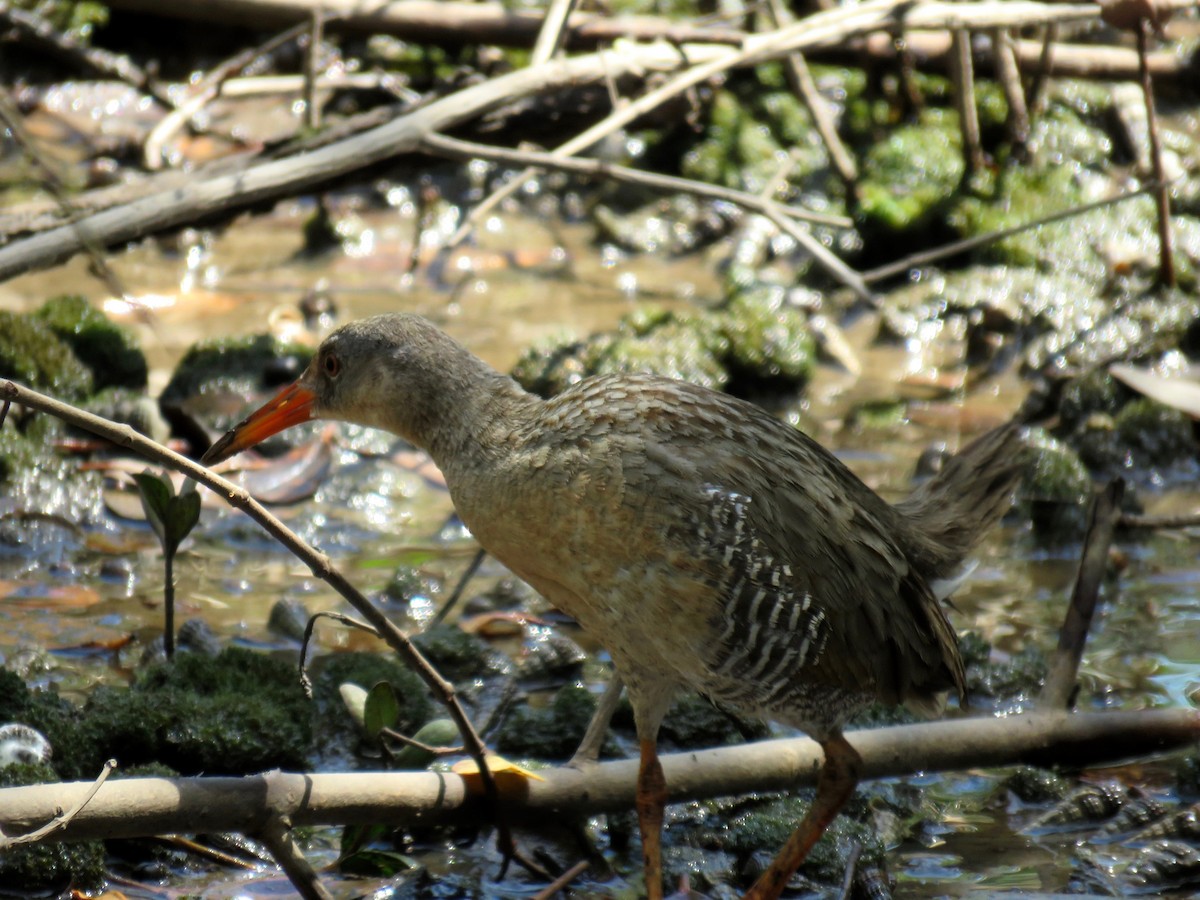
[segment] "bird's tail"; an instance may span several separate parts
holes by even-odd
[[[909,521],[916,536],[908,555],[929,582],[952,582],[959,576],[964,559],[1008,509],[1021,475],[1021,458],[1024,448],[1019,427],[1011,422],[985,433],[947,461],[942,470],[894,508]]]

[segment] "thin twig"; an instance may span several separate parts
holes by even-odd
[[[26,130],[23,120],[6,93],[0,93],[0,117],[14,138],[40,173],[40,180],[54,198],[57,205],[76,232],[82,247],[88,255],[92,272],[101,280],[112,295],[123,299],[136,309],[142,306],[129,293],[115,271],[109,266],[101,248],[86,230],[75,226],[73,221],[76,217],[77,211],[57,169],[41,150],[39,145]]]
[[[835,219],[839,223],[847,223],[846,218],[821,216],[778,204],[763,196],[721,188],[671,176],[652,174],[613,165],[597,160],[562,157],[552,154],[505,150],[459,141],[440,134],[422,138],[422,147],[442,155],[454,154],[466,158],[480,157],[511,161],[524,160],[538,167],[600,175],[665,190],[678,190],[699,195],[717,197],[755,211],[771,220],[776,226],[797,241],[830,276],[855,292],[862,299],[874,304],[875,297],[856,272],[826,247],[803,226],[796,223],[793,218],[815,219]],[[443,250],[453,246],[453,240]]]
[[[310,568],[314,575],[327,583],[353,606],[369,624],[422,679],[447,710],[462,734],[467,750],[479,767],[482,782],[494,808],[497,796],[494,782],[485,759],[486,750],[459,701],[454,686],[441,675],[388,617],[365,597],[332,563],[328,557],[305,542],[243,489],[183,456],[143,436],[131,428],[88,413],[8,380],[1,380],[0,397],[47,413],[107,439],[118,445],[182,473],[209,488],[231,505],[243,511]]]
[[[271,817],[267,825],[258,835],[290,882],[304,900],[333,900],[333,896],[321,883],[315,871],[295,843],[290,824],[286,817],[277,815]]]
[[[812,117],[818,133],[825,146],[831,162],[845,186],[848,198],[852,199],[855,195],[858,175],[855,163],[849,151],[840,139],[830,106],[818,90],[804,55],[797,50],[787,55],[785,60],[787,75],[794,91],[804,103]],[[777,28],[790,24],[793,19],[781,0],[769,0],[769,10]]]
[[[618,707],[623,689],[623,684],[619,676],[614,670],[597,706],[583,738],[567,765],[576,768],[597,762],[613,715]]]
[[[1027,144],[1030,132],[1030,124],[1018,61],[1015,53],[1012,36],[1007,28],[996,28],[992,33],[995,73],[1005,95],[1008,111],[1006,122],[1009,140],[1016,158],[1023,159],[1027,154]]]
[[[164,161],[163,149],[174,133],[213,99],[218,95],[224,82],[262,56],[272,53],[288,43],[304,36],[311,29],[311,23],[306,20],[274,36],[257,46],[243,50],[221,62],[211,70],[190,90],[188,99],[167,115],[153,128],[143,144],[143,164],[152,171],[162,168]]]
[[[306,695],[311,697],[312,693],[311,681],[307,673],[307,656],[317,621],[322,618],[328,618],[347,626],[364,631],[382,639],[382,635],[371,625],[341,613],[330,611],[321,611],[310,616],[306,623],[305,629],[302,637],[298,663],[301,684]]]
[[[22,844],[33,844],[44,840],[67,827],[89,804],[117,766],[116,759],[109,759],[103,765],[100,773],[84,796],[67,812],[60,812],[44,825],[39,828],[21,835],[10,837],[0,832],[0,850],[6,849]]]
[[[557,170],[594,178],[604,178],[664,191],[674,191],[724,201],[754,212],[766,214],[768,207],[779,213],[796,219],[833,227],[850,228],[854,221],[848,217],[815,212],[791,205],[780,204],[758,195],[680,177],[642,171],[592,158],[560,157],[550,153],[505,148],[460,140],[436,132],[421,139],[421,149],[434,155],[467,160],[476,158],[509,164]]]
[[[531,55],[529,65],[533,66],[542,64],[552,59],[563,43],[566,22],[576,4],[575,0],[550,0],[546,13]]]
[[[317,83],[323,46],[325,18],[324,10],[316,8],[311,11],[308,44],[305,56],[304,77],[305,124],[309,130],[315,131],[320,128],[321,114],[318,98]]]
[[[1120,514],[1120,507],[1125,488],[1124,480],[1117,478],[1110,482],[1105,489],[1097,494],[1093,502],[1077,577],[1054,657],[1051,661],[1045,683],[1038,699],[1039,708],[1049,710],[1066,708],[1075,690],[1078,668],[1098,601],[1100,588],[1107,570],[1109,549]]]
[[[1041,51],[1037,65],[1027,91],[1025,104],[1031,121],[1042,114],[1046,96],[1045,87],[1052,69],[1053,55],[1058,35],[1059,27],[1057,23],[1050,22],[1045,26]]]
[[[10,26],[16,31],[49,48],[59,55],[77,64],[86,72],[90,70],[101,75],[127,83],[139,90],[152,96],[170,110],[175,105],[167,91],[129,58],[97,47],[86,45],[71,35],[59,31],[46,19],[34,12],[17,8],[6,2],[0,2],[0,21]]]
[[[1118,524],[1125,528],[1152,529],[1183,529],[1195,527],[1200,527],[1200,512],[1172,515],[1149,515],[1125,513],[1120,516]]]
[[[994,27],[1004,22],[994,20],[1000,15],[1006,21],[1016,10],[1018,0],[1007,0],[999,5],[975,4],[957,6],[951,16],[947,7],[932,1],[913,5],[905,0],[873,0],[856,6],[841,7],[814,15],[777,31],[748,37],[740,48],[687,68],[661,86],[615,110],[602,120],[552,151],[555,156],[572,156],[588,149],[602,139],[686,91],[733,68],[757,63],[852,33],[862,33],[893,26],[897,16],[902,14],[906,28],[929,27],[934,11],[940,27],[963,29],[970,27]],[[499,203],[516,193],[537,173],[537,169],[528,169],[513,178],[474,209],[451,239],[450,247],[462,241],[480,220]],[[1077,18],[1093,18],[1099,13],[1084,6],[1059,6],[1053,19],[1067,21]],[[1027,6],[1024,11],[1034,20],[1033,9]]]
[[[969,180],[976,173],[982,171],[986,163],[982,145],[974,85],[974,65],[971,47],[971,35],[967,29],[957,28],[952,31],[952,75],[955,91],[955,102],[959,117],[964,165],[964,177]]]
[[[1176,275],[1173,257],[1173,234],[1170,218],[1170,197],[1165,178],[1161,141],[1154,101],[1152,80],[1147,63],[1149,33],[1152,26],[1149,18],[1143,17],[1138,20],[1136,32],[1140,79],[1146,111],[1153,176],[1160,186],[1155,195],[1158,217],[1158,229],[1160,244],[1160,263],[1158,277],[1159,284],[1172,289],[1176,284]]]
[[[961,240],[927,251],[912,254],[900,260],[860,273],[864,282],[871,283],[900,275],[916,266],[924,265],[988,245],[1013,235],[1087,213],[1103,207],[1126,201],[1157,189],[1157,183],[1152,183],[1116,196],[1070,208],[1033,221]]]
[[[464,747],[460,746],[434,746],[403,734],[389,727],[380,728],[380,734],[389,737],[398,742],[430,754],[436,756],[458,755],[464,752]]]
[[[457,604],[461,598],[467,585],[477,572],[487,554],[486,549],[478,548],[459,579],[451,595],[429,622],[431,627],[442,623]]]
[[[851,848],[848,856],[839,900],[849,900],[852,895],[857,868],[863,849],[863,845],[856,841]]]
[[[548,885],[533,896],[530,900],[547,900],[566,887],[590,867],[590,863],[586,860],[580,860],[560,875]]]

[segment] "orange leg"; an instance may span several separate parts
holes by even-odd
[[[858,781],[862,760],[857,752],[838,731],[821,744],[826,759],[819,774],[817,793],[809,810],[769,868],[763,873],[745,896],[744,900],[776,900],[786,887],[788,882],[804,861],[812,847],[820,838],[854,791]]]
[[[667,794],[664,773],[657,754],[655,741],[641,740],[640,766],[637,785],[636,804],[643,849],[644,875],[648,900],[663,900],[661,852],[661,838]]]

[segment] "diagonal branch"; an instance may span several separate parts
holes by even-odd
[[[479,766],[485,781],[494,793],[494,784],[484,759],[485,747],[458,700],[455,689],[424,657],[413,643],[377,606],[373,604],[334,566],[328,557],[305,542],[243,489],[187,458],[145,437],[131,428],[88,413],[4,379],[0,384],[0,398],[47,413],[109,440],[115,444],[177,471],[203,484],[234,507],[244,512],[309,567],[315,576],[325,581],[346,599],[395,652],[417,673],[448,711],[461,733],[468,751]]]

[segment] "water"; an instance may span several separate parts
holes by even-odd
[[[294,262],[302,206],[226,230],[212,245],[166,255],[150,243],[118,258],[116,268],[136,293],[165,299],[152,315],[126,317],[150,356],[157,388],[186,347],[201,337],[287,326],[289,311],[304,291],[325,284],[345,320],[383,310],[406,309],[430,315],[496,366],[507,369],[530,341],[569,330],[580,335],[608,326],[647,297],[668,305],[713,302],[720,294],[712,269],[697,258],[619,260],[587,244],[585,230],[566,225],[551,231],[527,220],[498,220],[449,286],[407,274],[409,222],[395,215],[361,215],[374,253],[367,259],[331,258],[324,263]],[[0,542],[0,660],[79,700],[97,683],[125,681],[146,643],[161,630],[162,569],[157,544],[144,524],[114,517],[98,503],[51,520],[20,523],[20,542]],[[1200,680],[1200,625],[1195,598],[1200,571],[1191,535],[1140,533],[1118,541],[1129,563],[1097,617],[1081,674],[1083,706],[1125,708],[1190,706]],[[448,495],[406,464],[384,458],[358,463],[354,454],[341,453],[342,464],[311,501],[277,510],[302,536],[318,545],[369,595],[382,587],[399,565],[413,565],[444,590],[429,599],[439,604],[468,563],[475,545],[454,526]],[[1018,834],[1022,815],[1010,808],[995,772],[936,776],[939,816],[893,854],[890,863],[906,897],[961,896],[987,890],[1059,892],[1067,887],[1076,850],[1071,838],[1037,839]],[[1015,410],[1026,387],[1008,373],[974,397],[958,391],[910,404],[910,423],[883,432],[843,428],[846,412],[865,400],[896,395],[897,373],[910,372],[928,348],[872,347],[870,322],[847,333],[868,374],[858,379],[825,364],[807,393],[805,412],[816,424],[818,438],[836,450],[873,487],[892,499],[904,495],[918,453],[935,439],[958,445],[964,435]],[[238,513],[211,506],[177,562],[177,620],[201,616],[226,640],[282,650],[292,646],[267,629],[267,613],[276,598],[301,598],[311,611],[346,608],[339,597]],[[1040,548],[1020,522],[998,529],[979,551],[980,567],[956,599],[955,624],[981,631],[1001,654],[1016,654],[1027,644],[1052,649],[1075,575],[1079,547]],[[0,307],[30,309],[51,293],[78,291],[105,302],[77,260],[53,272],[28,276],[6,284]],[[448,855],[441,846],[416,854],[431,868],[457,874],[465,885],[495,872],[493,851],[481,840],[474,849]],[[208,896],[272,895],[287,888],[278,878],[250,884],[217,869],[200,879],[180,876],[180,885]],[[320,647],[378,646],[360,635],[324,624],[317,631]],[[516,239],[536,263],[517,269],[498,250]],[[517,875],[482,888],[488,896],[512,896],[524,890]],[[1145,771],[1116,769],[1104,776],[1138,781]],[[1179,494],[1153,500],[1186,506],[1198,498]],[[344,897],[370,887],[349,881],[336,889]],[[502,574],[490,564],[479,587]]]

